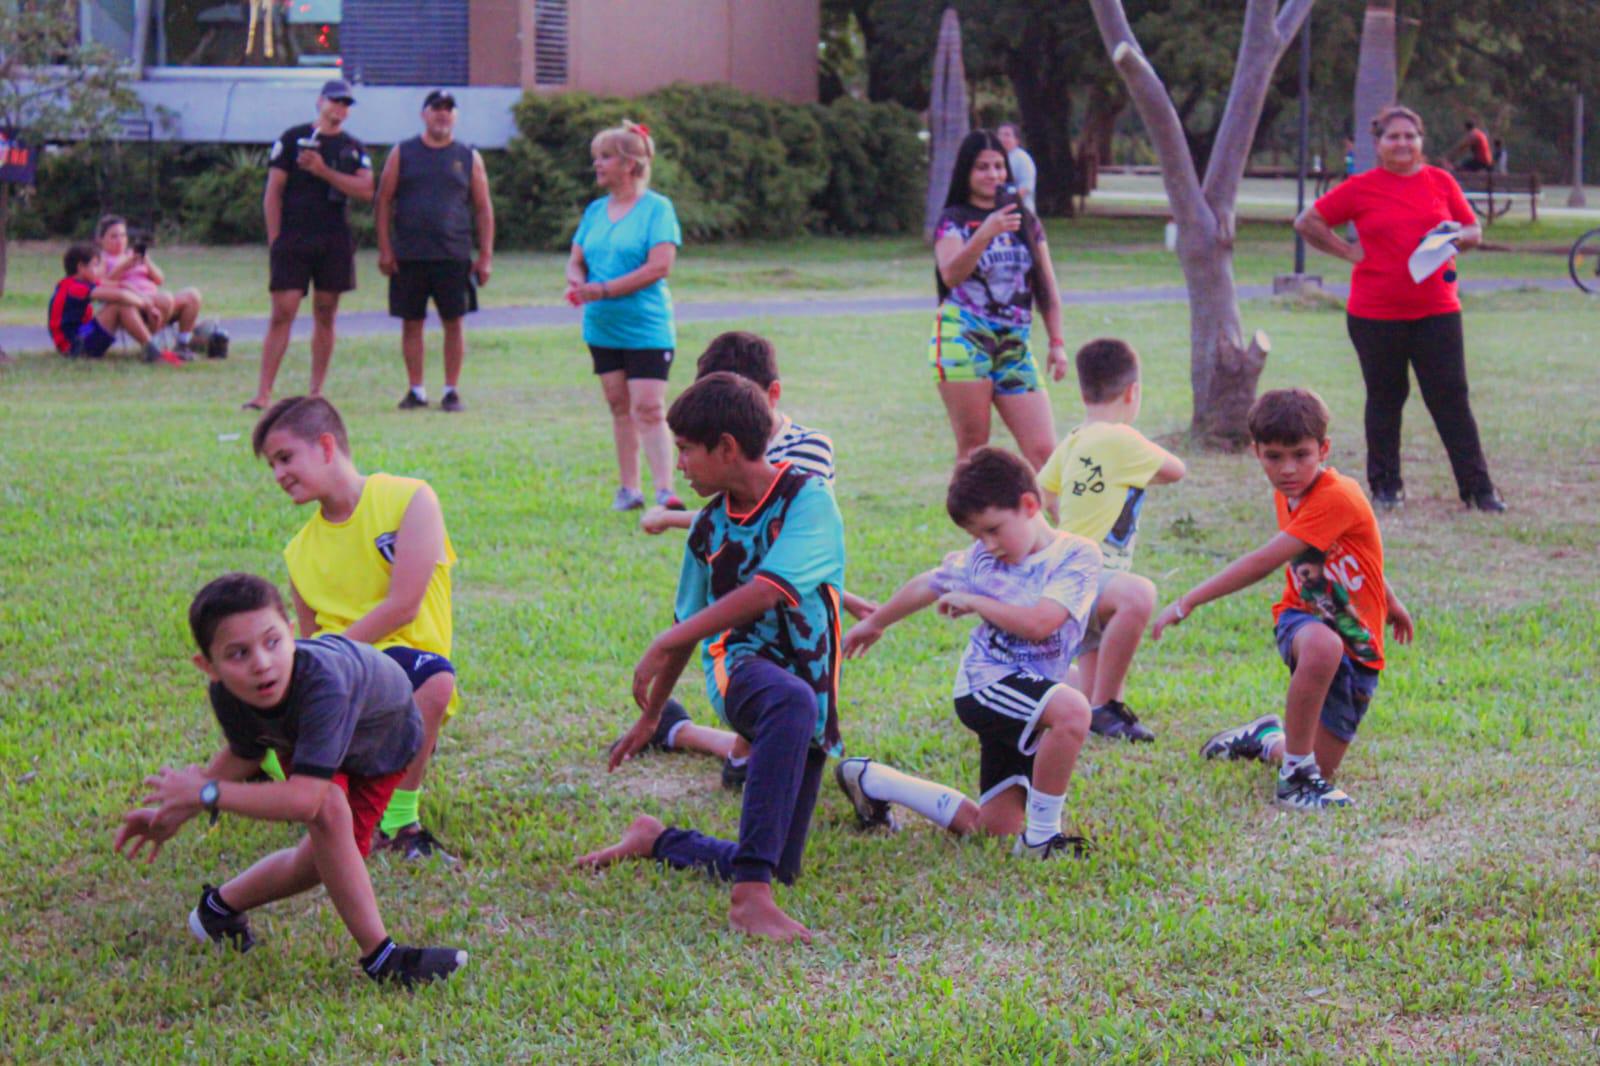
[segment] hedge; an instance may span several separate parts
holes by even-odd
[[[497,244],[503,248],[565,248],[586,204],[596,196],[588,144],[595,133],[627,118],[649,125],[658,149],[650,186],[673,200],[688,241],[703,242],[739,237],[790,237],[807,231],[840,234],[910,233],[918,225],[926,162],[917,116],[900,106],[841,98],[826,106],[789,104],[719,85],[675,84],[639,98],[599,97],[584,93],[526,94],[513,108],[518,132],[505,150],[483,152],[496,207]],[[266,171],[265,147],[155,145],[154,203],[150,203],[149,148],[100,144],[49,153],[41,161],[37,190],[14,205],[12,237],[87,238],[98,215],[113,209],[143,227],[158,219],[158,239],[224,244],[264,241],[260,199]],[[370,209],[357,208],[350,217],[359,240],[372,243],[373,219]],[[374,168],[381,171],[383,152],[374,151]]]

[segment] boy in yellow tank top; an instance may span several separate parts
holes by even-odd
[[[321,397],[293,397],[274,404],[262,417],[251,435],[254,452],[269,463],[276,481],[297,505],[317,503],[318,511],[284,548],[300,637],[332,632],[375,646],[406,669],[424,725],[423,744],[396,789],[379,827],[377,849],[397,851],[408,858],[438,857],[453,862],[419,818],[421,785],[442,724],[458,705],[451,654],[452,632],[450,569],[456,561],[436,494],[425,481],[380,473],[363,476],[352,462],[346,429],[337,410]]]

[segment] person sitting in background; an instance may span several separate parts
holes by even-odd
[[[1472,120],[1467,120],[1464,125],[1465,133],[1451,148],[1445,158],[1455,157],[1458,152],[1464,151],[1469,154],[1455,162],[1455,169],[1467,172],[1483,172],[1492,171],[1494,164],[1494,157],[1487,134],[1476,126]]]
[[[119,286],[101,281],[95,273],[96,252],[92,246],[80,243],[70,246],[63,258],[64,276],[54,289],[49,306],[48,323],[53,343],[61,354],[70,357],[102,358],[110,348],[120,328],[141,344],[144,362],[152,363],[159,360],[174,364],[183,362],[175,353],[161,350],[152,339],[149,324],[155,320],[156,311],[148,299]]]
[[[96,232],[103,280],[148,299],[158,314],[151,328],[156,331],[174,324],[176,333],[176,351],[182,358],[200,354],[194,343],[193,333],[200,314],[202,298],[198,289],[191,287],[174,292],[164,289],[165,275],[149,257],[146,242],[141,240],[130,243],[126,222],[121,216],[107,214],[98,221]]]

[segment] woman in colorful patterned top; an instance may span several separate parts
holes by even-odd
[[[958,459],[989,443],[992,404],[1013,434],[1022,453],[1037,470],[1049,457],[1056,442],[1050,406],[1028,341],[1035,303],[1040,309],[1049,337],[1048,367],[1054,380],[1061,380],[1067,369],[1059,296],[1043,229],[1037,218],[1019,204],[1005,150],[993,132],[976,129],[964,139],[957,154],[945,207],[935,229],[936,277],[940,299],[929,354],[956,440]]]

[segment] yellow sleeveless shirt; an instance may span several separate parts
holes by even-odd
[[[285,547],[284,554],[295,589],[313,612],[320,632],[341,633],[384,600],[389,592],[397,531],[414,494],[426,482],[376,472],[366,477],[356,510],[346,522],[330,523],[319,510]],[[373,643],[380,649],[398,644],[450,658],[452,645],[452,626],[450,570],[457,558],[446,532],[443,560],[436,564],[415,619]]]

